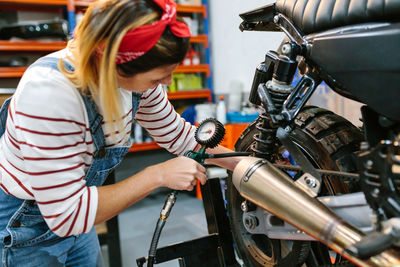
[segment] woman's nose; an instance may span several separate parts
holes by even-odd
[[[172,75],[169,76],[165,78],[161,81],[161,84],[170,85],[172,82]]]

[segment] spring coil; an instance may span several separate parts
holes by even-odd
[[[277,110],[281,111],[284,101],[287,99],[290,93],[288,92],[283,93],[281,92],[274,91],[270,89],[269,92],[270,95],[272,99]]]
[[[256,125],[256,127],[259,132],[253,136],[255,142],[252,146],[252,150],[254,154],[254,156],[264,158],[270,160],[274,150],[276,141],[275,139],[277,128],[272,127],[272,122],[268,114],[264,113],[259,115],[258,122]]]
[[[256,125],[256,127],[259,132],[253,136],[255,142],[251,148],[254,154],[254,156],[264,158],[268,160],[272,160],[271,156],[275,154],[276,142],[276,134],[278,126],[272,123],[270,116],[266,112],[259,115],[258,121],[259,121]],[[287,98],[290,93],[285,93],[274,91],[270,89],[269,93],[272,99],[277,110],[281,111],[284,102]]]

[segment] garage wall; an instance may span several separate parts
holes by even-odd
[[[209,10],[209,26],[211,49],[211,57],[213,81],[213,87],[215,94],[228,94],[239,86],[243,88],[243,92],[249,92],[256,67],[263,60],[265,53],[269,50],[276,50],[284,37],[284,34],[279,32],[240,32],[239,27],[241,20],[238,14],[276,1],[270,0],[208,0]],[[327,88],[319,88],[311,99],[310,104],[325,107],[346,118],[357,126],[361,126],[359,108],[361,104],[344,98]]]
[[[209,20],[210,24],[209,29],[211,48],[211,54],[213,82],[213,89],[216,94],[229,94],[229,87],[233,84],[242,83],[244,90],[248,92],[250,88],[255,69],[259,63],[263,60],[265,53],[269,50],[277,48],[283,38],[283,33],[240,32],[239,28],[241,20],[238,14],[273,2],[269,0],[208,0],[209,10]]]

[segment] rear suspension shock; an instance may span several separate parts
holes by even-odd
[[[275,52],[271,51],[267,53],[264,63],[260,64],[256,70],[249,101],[255,104],[262,104],[266,111],[259,115],[258,122],[256,126],[260,133],[254,135],[255,144],[252,146],[253,156],[265,158],[272,161],[271,155],[274,155],[275,149],[277,148],[276,141],[276,132],[279,125],[272,120],[270,114],[278,114],[281,112],[283,104],[293,90],[294,87],[291,85],[297,66],[296,57],[295,53],[290,53],[296,50],[292,49],[287,49],[289,45],[290,47],[295,44],[288,43],[281,47],[286,47],[285,51],[289,51],[288,55],[279,55]],[[256,96],[260,95],[260,90],[264,90],[263,94],[267,96],[268,103],[263,103],[264,99]]]

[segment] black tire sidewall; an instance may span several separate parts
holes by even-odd
[[[301,257],[301,262],[306,257],[310,246],[310,242],[305,242],[299,241],[293,242],[292,254],[285,258],[279,263],[270,258],[263,258],[263,253],[253,244],[249,243],[244,243],[246,238],[237,235],[240,233],[245,236],[246,231],[242,221],[242,216],[243,212],[240,209],[240,204],[244,200],[233,185],[231,179],[228,177],[226,195],[230,224],[235,244],[236,251],[246,267],[259,266],[294,266],[301,263],[296,262],[297,258]],[[335,153],[330,153],[328,148],[324,147],[323,142],[314,135],[305,127],[296,127],[290,135],[294,142],[306,153],[316,166],[323,169],[338,170],[337,162],[331,156]],[[250,124],[245,130],[235,145],[235,151],[244,151],[250,148],[251,144],[254,142],[253,135],[259,132],[256,128],[258,120]],[[328,111],[317,108],[322,112],[320,117],[327,116],[336,116],[338,120],[343,120],[343,118]],[[344,127],[357,132],[355,139],[359,139],[361,135],[355,126],[350,123]],[[314,112],[316,107],[309,107],[310,113]],[[327,182],[324,181],[326,189],[328,187]],[[324,194],[329,194],[325,188]],[[342,170],[346,171],[343,167]],[[354,150],[352,145],[352,150]]]

